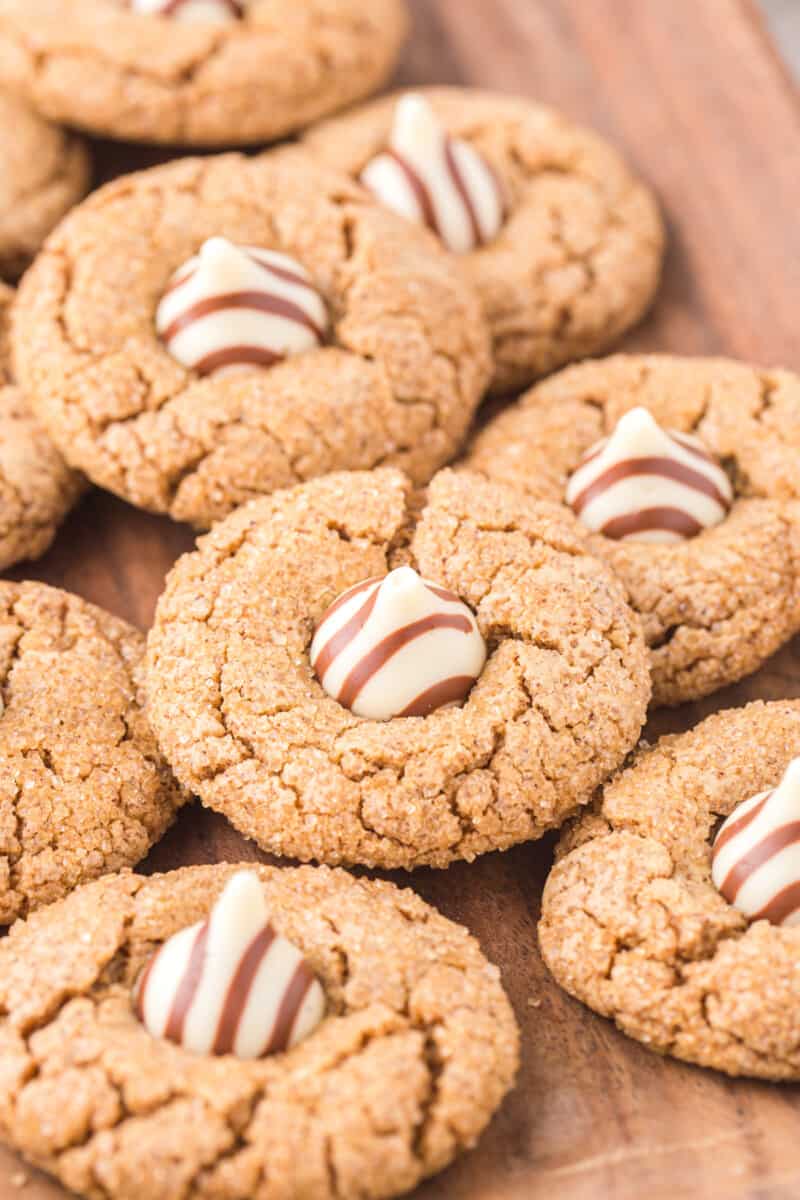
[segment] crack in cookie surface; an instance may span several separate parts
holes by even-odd
[[[127,874],[107,877],[19,925],[0,947],[0,1130],[25,1156],[80,1194],[108,1197],[127,1194],[149,1163],[148,1196],[318,1196],[322,1200],[348,1200],[371,1190],[387,1196],[409,1189],[474,1143],[512,1083],[517,1064],[519,1035],[496,969],[486,962],[473,938],[409,893],[384,883],[356,880],[339,871],[257,867],[276,928],[300,947],[325,985],[330,1011],[315,1035],[288,1053],[254,1062],[190,1055],[176,1046],[152,1039],[132,1014],[129,991],[152,950],[178,929],[202,917],[236,867],[195,867],[147,880]]]
[[[169,825],[182,795],[157,747],[143,713],[143,636],[131,627],[74,596],[43,585],[1,583],[0,588],[0,686],[3,704],[0,726],[0,921],[4,925],[35,907],[59,898],[79,883],[140,860]]]
[[[548,504],[532,504],[502,488],[446,471],[435,477],[422,508],[402,475],[392,471],[333,475],[246,506],[219,525],[172,571],[150,639],[148,683],[152,718],[163,748],[181,780],[263,846],[292,857],[395,867],[440,866],[540,835],[588,800],[597,784],[620,763],[639,735],[648,699],[646,657],[640,629],[611,573],[589,554],[577,523]],[[488,665],[462,708],[440,710],[423,719],[361,720],[324,693],[312,673],[307,651],[317,622],[335,596],[362,579],[386,574],[400,559],[452,591],[472,608],[489,649]]]
[[[800,380],[788,371],[765,371],[723,359],[690,359],[655,355],[614,357],[570,368],[535,388],[478,434],[467,452],[466,466],[488,478],[498,478],[529,494],[564,504],[566,482],[587,449],[613,430],[622,414],[639,405],[646,407],[663,426],[695,434],[726,467],[736,495],[732,511],[723,523],[677,546],[656,546],[592,536],[591,546],[621,577],[640,616],[651,651],[654,702],[671,705],[703,696],[752,672],[800,628],[800,499],[794,466],[800,442]]]
[[[669,736],[642,750],[605,788],[598,801],[563,834],[544,893],[539,938],[544,960],[560,985],[595,1010],[613,1019],[622,1031],[661,1052],[728,1072],[772,1079],[800,1079],[800,1024],[797,1017],[797,930],[757,922],[752,925],[718,893],[710,878],[711,843],[719,818],[727,815],[742,801],[775,784],[796,752],[800,733],[800,702],[757,703],[714,715],[686,734]]]

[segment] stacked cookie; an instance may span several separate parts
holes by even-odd
[[[529,101],[446,87],[393,95],[305,128],[374,90],[391,71],[407,25],[401,0],[363,6],[350,0],[9,0],[0,7],[0,65],[15,94],[0,122],[25,121],[57,162],[15,240],[0,233],[0,263],[15,274],[83,184],[81,149],[44,119],[120,138],[191,145],[252,144],[304,129],[301,145],[172,161],[103,186],[57,224],[19,286],[8,336],[0,293],[0,368],[18,379],[0,391],[1,565],[43,553],[86,478],[135,505],[208,531],[170,573],[148,638],[78,598],[37,583],[0,583],[0,922],[18,921],[0,948],[0,1133],[76,1193],[125,1197],[147,1182],[153,1196],[384,1197],[407,1191],[475,1142],[513,1082],[519,1052],[516,1023],[498,975],[470,936],[409,892],[340,869],[446,867],[565,827],[542,907],[541,952],[560,985],[655,1048],[734,1073],[797,1078],[793,923],[799,907],[797,705],[784,702],[718,715],[683,737],[637,748],[649,706],[703,697],[754,670],[800,628],[796,445],[800,438],[800,383],[786,372],[654,356],[617,356],[549,372],[607,348],[644,313],[657,287],[664,235],[654,198],[600,138]],[[196,866],[150,878],[130,874],[192,795],[264,850],[314,867]],[[469,438],[482,399],[534,387]],[[779,981],[766,1004],[757,973],[766,960]]]

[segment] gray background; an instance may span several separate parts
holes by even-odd
[[[768,24],[786,59],[792,67],[796,75],[800,76],[800,0],[760,0],[761,6],[765,13]]]

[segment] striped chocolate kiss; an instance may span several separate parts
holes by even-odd
[[[217,23],[243,19],[244,14],[244,3],[239,0],[127,0],[128,7],[138,13],[167,17],[186,22],[198,22]]]
[[[739,805],[719,829],[712,848],[712,880],[723,897],[753,921],[764,919],[774,924],[788,926],[800,924],[800,757],[790,763],[777,789],[757,795]]]
[[[401,98],[396,107],[389,146],[363,169],[360,180],[385,207],[416,223],[426,225],[436,233],[448,249],[455,253],[466,253],[494,239],[501,229],[505,216],[504,198],[497,178],[487,161],[469,143],[447,136],[430,105],[422,96],[411,94]]]
[[[269,922],[261,883],[253,871],[238,871],[230,880],[205,921],[183,929],[167,940],[149,961],[136,984],[133,1001],[137,1017],[154,1037],[167,1039],[198,1055],[233,1055],[241,1059],[254,1059],[289,1049],[308,1036],[321,1021],[325,1010],[325,995],[319,982],[296,946],[275,932]]]
[[[219,236],[204,242],[198,255],[184,264],[174,275],[157,308],[156,325],[159,336],[171,354],[185,366],[205,375],[224,369],[252,366],[268,367],[288,356],[313,350],[324,342],[329,322],[324,304],[305,270],[292,258],[272,251],[237,245]]]
[[[663,430],[646,409],[639,406],[621,418],[611,436],[592,447],[568,482],[566,500],[583,524],[611,539],[667,543],[685,540],[722,521],[731,507],[733,496],[732,486],[724,470],[695,437]]]
[[[310,650],[310,662],[325,692],[358,716],[384,721],[395,717],[424,717],[439,708],[463,702],[482,670],[487,650],[472,612],[455,594],[422,579],[411,567],[401,567],[384,577],[365,580],[341,594],[324,615],[317,628]]]

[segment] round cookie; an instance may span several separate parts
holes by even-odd
[[[53,444],[33,417],[20,389],[11,385],[10,350],[8,336],[8,313],[14,292],[0,283],[0,570],[20,561],[36,559],[48,549],[62,520],[85,488],[81,476],[69,469]]]
[[[649,697],[647,659],[639,625],[610,570],[587,553],[585,537],[571,516],[468,474],[439,473],[424,496],[413,493],[399,471],[335,474],[247,505],[214,528],[171,572],[149,639],[148,680],[150,715],[163,750],[182,782],[266,849],[298,859],[397,868],[438,867],[540,836],[588,801],[597,785],[620,764],[639,736]],[[488,650],[487,662],[463,706],[437,709],[428,715],[366,720],[325,692],[313,673],[309,654],[316,625],[341,591],[406,563],[471,608]]]
[[[289,1052],[254,1061],[191,1054],[172,1043],[151,1037],[134,1015],[130,990],[152,951],[183,926],[201,919],[237,868],[226,865],[195,867],[147,879],[126,873],[107,877],[19,924],[0,946],[0,1126],[4,1139],[78,1195],[124,1197],[140,1192],[155,1200],[190,1194],[234,1200],[256,1195],[263,1200],[354,1200],[361,1196],[389,1197],[405,1192],[473,1145],[513,1082],[518,1060],[518,1030],[498,975],[467,931],[444,918],[410,891],[319,867],[281,870],[247,864],[260,878],[276,927],[301,948],[326,990],[328,1012],[315,1032]]]
[[[464,460],[468,469],[505,482],[534,496],[564,503],[567,481],[588,448],[613,429],[621,416],[638,405],[651,412],[662,426],[696,435],[721,462],[733,486],[734,503],[725,520],[680,544],[655,545],[592,534],[591,549],[614,568],[626,585],[634,608],[640,613],[651,656],[654,703],[672,705],[706,695],[754,671],[800,628],[798,577],[800,570],[800,515],[796,463],[800,442],[800,379],[786,371],[759,369],[728,360],[623,355],[571,367],[531,390],[477,435]]]
[[[458,450],[491,372],[488,335],[477,298],[453,273],[450,259],[431,236],[372,203],[364,191],[293,149],[249,159],[236,155],[180,161],[116,181],[95,194],[60,226],[24,280],[16,308],[15,349],[20,376],[38,415],[69,462],[104,487],[140,506],[206,527],[249,498],[336,469],[395,464],[423,483]],[[202,376],[176,359],[157,335],[156,315],[174,272],[221,234],[240,245],[279,251],[307,273],[331,323],[325,344],[270,365]]]
[[[0,924],[7,924],[36,907],[62,897],[81,882],[138,862],[170,824],[182,794],[160,754],[144,714],[143,667],[144,637],[126,623],[69,593],[37,583],[0,583]]]
[[[85,146],[79,139],[50,124],[35,113],[24,100],[0,88],[0,276],[15,278],[23,272],[56,222],[87,192],[90,178],[90,162]],[[0,77],[5,81],[5,72],[0,68]]]
[[[780,1080],[800,1080],[797,959],[800,948],[800,930],[759,921],[752,924],[715,889],[711,877],[711,842],[720,819],[756,793],[775,786],[800,745],[800,702],[781,701],[717,713],[686,734],[662,738],[655,746],[642,748],[629,766],[606,786],[599,801],[564,834],[543,897],[539,939],[544,960],[560,986],[653,1050],[730,1073]]]
[[[466,275],[480,293],[492,333],[495,365],[493,391],[501,393],[519,389],[571,360],[604,350],[643,315],[653,296],[659,280],[664,241],[663,227],[653,195],[632,175],[617,153],[594,133],[574,125],[555,111],[525,99],[474,90],[441,87],[420,90],[451,137],[462,139],[486,158],[505,196],[506,218],[498,236],[476,250],[456,256]],[[305,145],[322,161],[356,176],[386,148],[400,94],[393,94],[314,128],[306,135]]]
[[[0,11],[0,76],[29,99],[46,117],[102,135],[136,141],[197,145],[248,144],[276,139],[371,93],[390,75],[408,28],[404,0],[324,0],[246,0],[241,17],[223,21],[186,21],[138,11],[128,0],[5,0]]]

